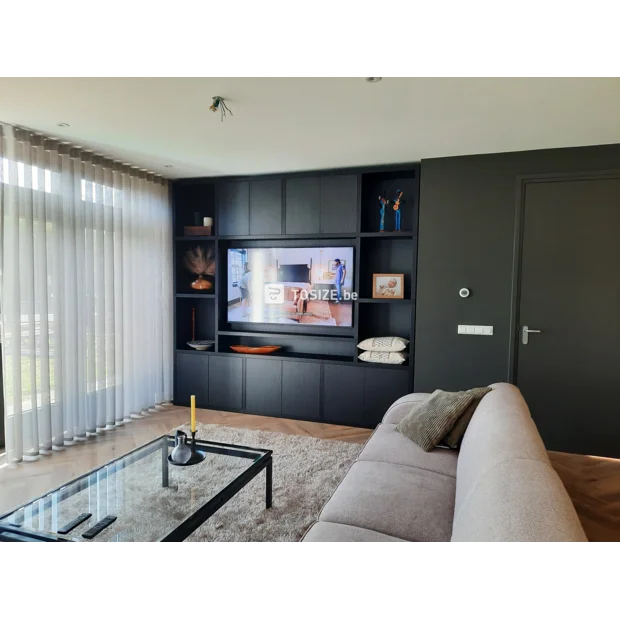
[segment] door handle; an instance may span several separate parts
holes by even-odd
[[[526,325],[522,327],[522,344],[527,345],[529,341],[529,334],[532,333],[542,333],[542,331],[541,330],[533,329],[529,329],[527,325]]]

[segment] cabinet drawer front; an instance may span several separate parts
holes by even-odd
[[[320,224],[320,177],[312,177],[308,178],[286,179],[286,234],[315,234],[319,232]]]
[[[321,365],[317,363],[294,362],[284,361],[282,375],[282,416],[286,418],[311,419],[320,420],[320,391]]]
[[[357,231],[358,195],[358,175],[336,175],[321,177],[321,200],[320,233],[352,233]]]
[[[381,422],[388,408],[399,398],[411,392],[410,385],[410,373],[408,369],[397,370],[393,369],[380,369],[374,368],[365,368],[364,389],[365,400],[364,425],[372,429]]]
[[[175,396],[175,403],[181,406],[190,406],[190,399],[191,395],[196,395],[196,406],[200,408],[207,408],[209,404],[209,357],[206,355],[202,355],[183,353],[176,353],[176,373]]]
[[[364,376],[364,369],[341,365],[325,364],[323,370],[324,374],[323,383],[323,411],[325,421],[346,424],[363,424],[364,402],[364,392],[363,388]]]
[[[246,395],[245,410],[249,413],[280,416],[282,408],[281,394],[282,390],[282,362],[278,360],[258,359],[247,358],[246,363]]]
[[[222,355],[210,356],[209,373],[209,405],[211,408],[227,410],[229,409],[238,410],[243,409],[243,359],[236,357],[229,357]]]
[[[231,182],[219,184],[217,195],[217,202],[219,222],[217,224],[220,235],[249,235],[249,182]]]
[[[250,217],[249,234],[252,235],[282,234],[282,181],[278,179],[276,180],[268,180],[252,181],[250,187]]]

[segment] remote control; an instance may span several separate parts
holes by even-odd
[[[56,532],[63,535],[67,534],[74,529],[79,525],[84,522],[88,520],[92,515],[92,513],[83,513],[65,525]]]
[[[109,515],[102,519],[93,526],[88,530],[82,534],[82,537],[88,539],[92,539],[95,537],[103,530],[113,523],[118,518],[115,516]]]

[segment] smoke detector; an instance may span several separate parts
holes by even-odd
[[[384,72],[380,73],[376,71],[372,71],[368,73],[367,73],[365,78],[364,79],[372,84],[375,84],[383,79],[383,73]]]

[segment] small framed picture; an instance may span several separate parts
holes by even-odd
[[[381,298],[404,299],[404,274],[373,274],[373,287],[372,298]]]

